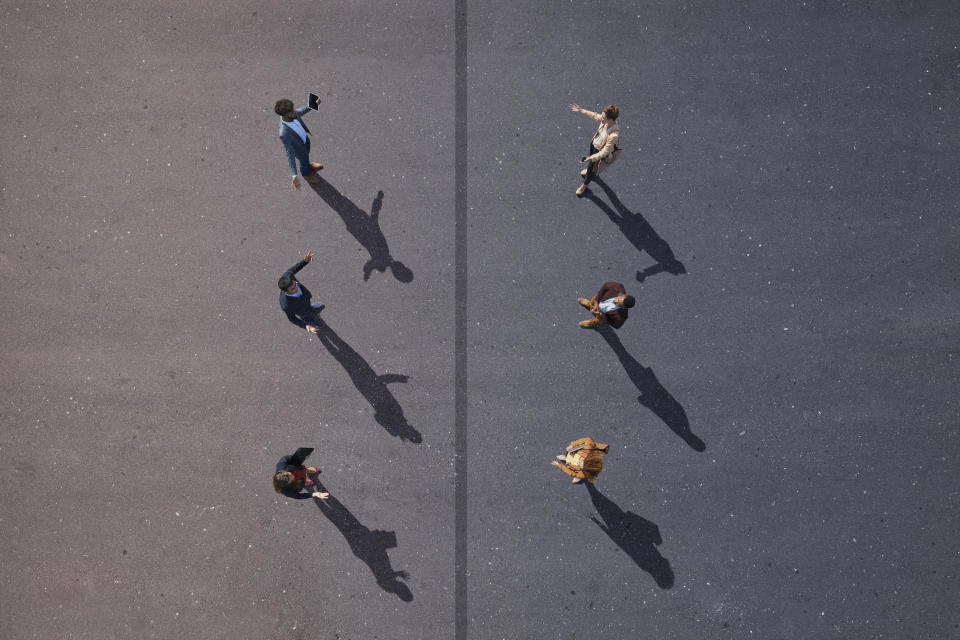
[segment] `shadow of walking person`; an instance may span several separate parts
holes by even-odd
[[[629,211],[622,203],[610,187],[601,178],[594,178],[592,182],[601,187],[615,207],[616,211],[600,200],[598,196],[589,190],[585,193],[585,197],[593,202],[617,225],[623,235],[641,252],[647,252],[657,263],[637,273],[635,278],[640,282],[656,273],[665,272],[677,275],[686,273],[685,267],[674,255],[668,243],[660,237],[642,215]]]
[[[395,278],[400,282],[407,283],[413,280],[413,272],[402,263],[391,257],[387,241],[380,227],[379,218],[384,196],[383,192],[379,191],[371,206],[371,212],[369,216],[323,178],[319,178],[319,183],[309,185],[343,220],[348,231],[370,253],[370,258],[363,267],[363,280],[368,280],[373,270],[384,272],[387,268],[391,269]]]
[[[659,587],[667,590],[673,586],[675,577],[669,561],[660,554],[656,547],[663,543],[658,526],[636,514],[631,512],[625,512],[611,500],[605,496],[591,483],[584,483],[587,487],[592,502],[603,522],[592,516],[590,517],[630,558],[634,563],[653,577]]]
[[[357,389],[371,405],[375,413],[374,418],[389,434],[419,444],[422,440],[421,434],[407,422],[400,404],[386,386],[391,383],[406,383],[409,376],[397,374],[388,374],[378,375],[369,364],[325,323],[316,334],[321,343],[346,371]]]
[[[632,382],[640,392],[638,401],[654,413],[677,435],[696,451],[701,452],[706,449],[705,443],[692,432],[685,410],[660,383],[651,369],[643,366],[627,352],[620,339],[613,329],[605,325],[600,325],[596,329],[617,355],[621,364]]]
[[[396,595],[406,603],[413,600],[412,592],[403,581],[409,577],[407,572],[393,570],[386,550],[397,547],[396,533],[392,531],[371,530],[360,522],[337,498],[331,495],[325,500],[313,498],[319,509],[344,536],[353,554],[367,565],[373,574],[377,583],[383,590]],[[327,491],[318,483],[319,491]]]

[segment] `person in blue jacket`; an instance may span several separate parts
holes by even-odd
[[[309,493],[301,493],[302,489],[316,485],[315,481],[308,477],[308,474],[319,474],[321,469],[314,467],[304,467],[304,461],[312,452],[314,448],[300,448],[293,454],[282,457],[276,465],[276,471],[273,477],[273,485],[276,492],[292,499],[302,499],[315,498],[326,501],[329,497],[329,493],[315,490]]]
[[[314,334],[324,325],[319,318],[319,313],[324,309],[325,305],[321,303],[313,303],[311,292],[294,275],[310,262],[316,254],[309,250],[302,260],[285,272],[278,280],[278,286],[281,290],[280,299],[280,306],[291,323]]]
[[[309,184],[319,184],[319,178],[314,174],[323,168],[323,163],[310,162],[309,158],[310,146],[310,131],[300,118],[310,110],[309,106],[304,106],[297,110],[291,100],[285,98],[277,101],[275,105],[275,113],[281,117],[281,121],[279,125],[279,136],[285,149],[292,176],[292,186],[298,190],[302,187],[299,182],[296,162],[300,163],[300,173]]]

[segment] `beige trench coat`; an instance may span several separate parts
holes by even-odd
[[[586,161],[591,162],[602,161],[595,164],[595,172],[599,173],[605,168],[614,162],[619,154],[619,150],[615,153],[616,146],[619,139],[619,127],[617,123],[607,124],[607,133],[602,147],[594,154],[587,157]],[[581,109],[581,113],[597,121],[601,120],[602,115],[585,109]],[[601,124],[598,128],[597,132],[602,131],[604,125]]]

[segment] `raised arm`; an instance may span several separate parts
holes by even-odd
[[[569,109],[575,113],[579,113],[597,121],[601,121],[601,115],[597,113],[584,109],[582,109],[579,105],[574,103],[569,105]]]

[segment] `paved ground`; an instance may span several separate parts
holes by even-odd
[[[2,351],[0,638],[453,638],[456,607],[465,605],[468,638],[960,638],[958,613],[958,217],[959,8],[954,2],[742,2],[558,3],[468,2],[468,112],[455,111],[454,3],[68,2],[32,5],[0,1],[0,6]],[[459,114],[468,124],[467,401],[467,602],[454,598],[455,285],[454,128]],[[302,101],[310,89],[322,95],[321,112],[307,116],[325,179],[316,189],[292,190],[271,109],[278,96]],[[566,110],[567,103],[620,105],[623,155],[582,200],[572,195],[591,122]],[[315,339],[285,321],[277,307],[276,278],[310,248],[319,254],[301,277],[327,305],[328,331]],[[311,444],[333,502],[289,501],[274,494],[268,480],[278,457]],[[583,332],[577,295],[591,296],[605,279],[623,281],[640,302],[621,332]],[[596,487],[574,486],[548,462],[571,440],[587,434],[612,447]]]

